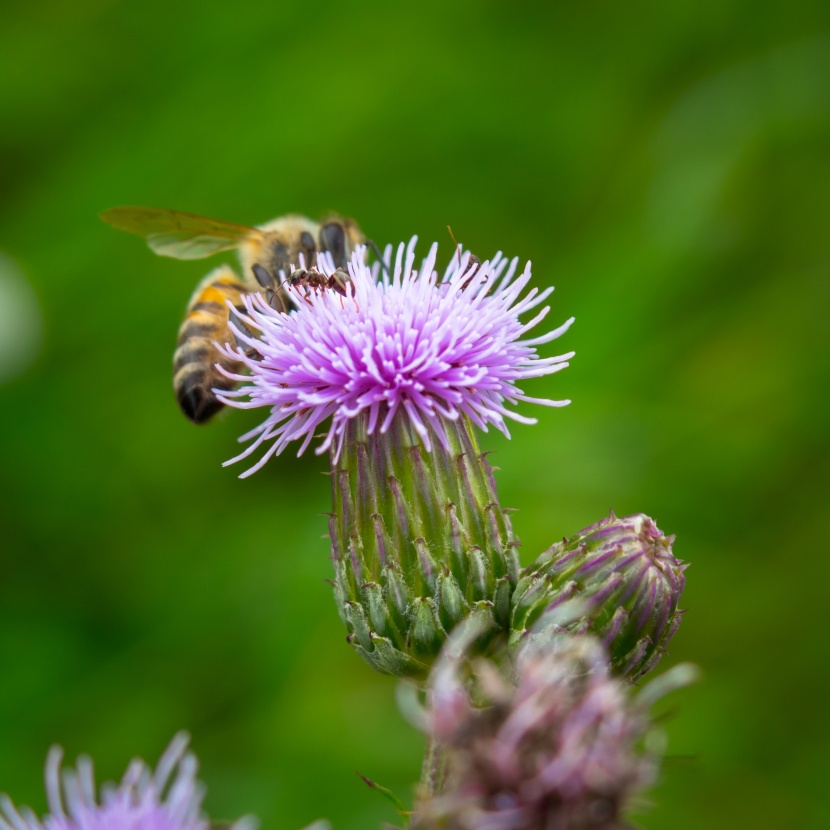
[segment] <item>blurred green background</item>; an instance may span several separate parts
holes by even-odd
[[[574,329],[544,352],[578,351],[566,373],[526,385],[530,394],[574,399],[567,410],[536,409],[540,424],[481,439],[495,454],[502,503],[521,508],[515,519],[527,564],[547,545],[608,513],[646,512],[677,538],[676,554],[689,562],[685,620],[662,667],[683,660],[701,664],[706,680],[667,702],[670,759],[643,824],[652,829],[830,826],[827,786],[828,714],[827,586],[830,237],[830,6],[826,2],[500,3],[391,4],[34,0],[0,10],[0,789],[43,810],[41,770],[50,743],[93,754],[101,778],[119,776],[133,754],[154,762],[176,729],[191,730],[214,817],[256,812],[266,828],[297,828],[323,815],[339,830],[375,827],[395,814],[354,775],[357,770],[408,797],[420,765],[420,739],[395,711],[393,680],[376,675],[347,648],[328,586],[326,459],[283,457],[246,482],[220,466],[258,414],[233,412],[207,428],[195,428],[178,413],[170,387],[170,357],[185,301],[210,263],[161,260],[136,239],[99,223],[99,210],[129,204],[170,207],[252,225],[287,212],[351,214],[379,244],[418,235],[452,250],[446,226],[482,257],[498,249],[533,260],[536,285],[556,284],[551,323],[576,315]]]

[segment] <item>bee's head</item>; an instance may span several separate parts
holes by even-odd
[[[240,247],[240,262],[247,280],[251,280],[253,264],[258,264],[278,279],[280,271],[289,273],[292,266],[299,267],[301,254],[307,267],[311,265],[316,250],[315,239],[319,225],[304,216],[292,214],[275,219],[257,227],[263,233],[244,242]]]

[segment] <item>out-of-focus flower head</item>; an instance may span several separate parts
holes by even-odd
[[[75,769],[61,769],[62,749],[53,746],[48,755],[46,769],[46,789],[50,813],[41,820],[28,808],[16,808],[7,796],[0,797],[0,830],[210,830],[210,822],[200,813],[205,789],[196,778],[198,766],[195,756],[187,751],[189,736],[179,732],[167,748],[154,771],[138,758],[131,762],[120,784],[105,784],[101,789],[100,800],[96,793],[92,760],[85,756],[79,758]],[[244,818],[232,825],[229,830],[255,830],[257,822],[250,818]]]
[[[608,673],[607,656],[599,641],[589,635],[577,637],[562,634],[544,650],[531,644],[518,655],[513,679],[507,669],[483,658],[467,659],[464,638],[472,639],[462,628],[448,642],[430,677],[426,729],[431,738],[446,752],[448,764],[445,783],[438,793],[426,798],[415,811],[414,828],[458,830],[610,829],[625,827],[622,813],[633,797],[654,781],[659,758],[645,751],[643,739],[652,729],[648,708],[655,698],[694,679],[693,667],[681,666],[639,691]]]
[[[246,297],[247,313],[232,323],[239,345],[226,351],[245,365],[251,375],[232,376],[243,384],[237,391],[216,391],[225,404],[241,408],[269,407],[271,411],[264,423],[240,440],[255,440],[233,463],[271,442],[262,458],[243,476],[251,473],[294,440],[302,441],[297,454],[303,453],[324,421],[332,419],[318,453],[333,449],[336,460],[342,448],[348,421],[365,412],[369,434],[387,431],[395,418],[406,418],[429,451],[433,439],[448,447],[447,424],[463,417],[485,431],[490,424],[508,435],[506,418],[525,423],[535,422],[508,407],[520,400],[558,407],[569,403],[528,397],[517,384],[564,369],[572,353],[546,358],[537,356],[536,347],[560,336],[572,321],[534,338],[521,339],[547,315],[547,306],[525,323],[518,317],[542,304],[553,289],[532,289],[521,297],[531,277],[529,263],[517,277],[518,259],[508,260],[500,254],[480,264],[467,253],[455,255],[442,276],[435,270],[437,243],[415,270],[415,239],[400,245],[390,272],[379,263],[365,265],[363,247],[356,251],[349,266],[349,280],[338,289],[291,286],[299,299],[291,313],[273,310],[261,294]],[[318,256],[318,267],[327,278],[335,275],[334,263],[325,255]],[[393,248],[387,247],[384,260],[390,261]]]

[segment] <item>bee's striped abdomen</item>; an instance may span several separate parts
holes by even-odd
[[[174,389],[179,405],[186,416],[195,423],[204,423],[224,406],[213,393],[213,388],[232,389],[236,383],[217,370],[217,362],[228,372],[238,372],[242,365],[228,358],[220,352],[216,345],[233,341],[233,335],[228,326],[229,311],[227,301],[236,306],[242,305],[242,296],[253,290],[241,282],[236,273],[228,266],[221,266],[207,275],[198,286],[191,300],[186,318],[180,328],[173,362],[174,372]]]

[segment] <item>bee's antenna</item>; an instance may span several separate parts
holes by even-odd
[[[389,265],[385,261],[376,243],[372,240],[367,240],[367,245],[373,252],[381,263],[384,271],[388,277],[390,273]]]
[[[450,225],[447,225],[448,232],[456,248],[456,255],[458,256],[459,264],[459,268],[461,263],[461,255],[462,247],[456,240]]]

